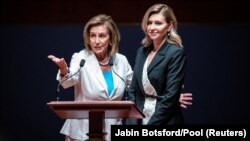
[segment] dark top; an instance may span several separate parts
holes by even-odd
[[[169,43],[165,42],[155,55],[153,59],[149,65],[147,70],[150,83],[152,84],[156,91],[158,96],[156,97],[157,99],[156,108],[154,113],[148,123],[148,125],[159,125],[180,124],[184,124],[184,120],[180,105],[179,100],[180,95],[184,81],[184,73],[185,64],[186,60],[183,48],[180,47],[174,44]],[[132,82],[128,94],[129,100],[134,101],[140,110],[143,111],[144,104],[146,95],[143,88],[142,81],[142,77],[143,67],[148,55],[153,48],[153,45],[146,48],[144,47],[140,47],[137,52]],[[127,119],[125,123],[128,124],[141,124],[143,120],[131,119]]]

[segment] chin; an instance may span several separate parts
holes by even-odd
[[[94,50],[95,54],[102,54],[103,52],[103,50]]]
[[[157,40],[159,38],[157,37],[153,36],[155,37],[150,37],[152,41],[153,40]]]

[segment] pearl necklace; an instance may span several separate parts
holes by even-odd
[[[100,66],[107,66],[109,64],[109,60],[107,60],[107,61],[103,63],[103,62],[98,61],[98,62]]]

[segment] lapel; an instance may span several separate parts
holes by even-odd
[[[137,52],[139,53],[138,56],[139,56],[137,61],[136,64],[136,69],[138,76],[137,74],[138,80],[139,84],[138,82],[140,88],[143,93],[144,91],[142,81],[143,68],[148,55],[151,49],[150,47],[144,48],[146,47],[142,47],[142,52]]]
[[[143,88],[142,79],[142,74],[144,65],[148,55],[153,48],[153,45],[150,46],[146,48],[143,47],[142,52],[137,55],[140,55],[137,61],[137,66],[136,64],[137,68],[135,68],[139,71],[137,71],[138,77],[138,82],[140,83],[138,83],[141,90],[141,91],[145,93]],[[164,59],[166,55],[166,51],[168,48],[169,45],[166,41],[158,51],[156,54],[148,67],[147,72],[148,72],[148,76],[149,76],[153,69]]]
[[[117,63],[120,63],[118,62],[114,62],[116,61],[115,57],[114,59],[113,65],[111,71],[112,69],[112,74],[113,78],[114,88],[111,94],[110,93],[110,98],[114,96],[118,88],[119,84],[121,81],[118,80],[122,79],[118,77],[114,72],[114,71],[119,72],[118,69],[119,71],[119,66],[118,68]],[[114,57],[116,56],[112,56]]]
[[[87,57],[86,58],[86,62],[90,62],[88,63],[88,67],[85,68],[89,68],[89,72],[92,77],[92,79],[96,79],[97,81],[98,83],[99,81],[99,85],[97,84],[96,86],[101,86],[105,91],[108,98],[108,92],[106,82],[105,80],[102,72],[96,57],[94,54],[94,53],[91,52],[89,56]]]
[[[166,42],[165,42],[155,55],[153,59],[149,65],[147,69],[148,73],[148,76],[152,70],[164,59],[166,55],[166,51],[168,47],[168,43]]]

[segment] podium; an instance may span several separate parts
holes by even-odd
[[[146,116],[144,116],[144,115],[137,107],[133,102],[129,101],[80,101],[54,101],[47,103],[51,110],[62,119],[89,119],[89,132],[87,135],[89,136],[89,140],[97,140],[104,141],[105,137],[104,139],[106,133],[103,132],[103,128],[105,120],[103,119],[108,118],[135,118],[140,119]]]

